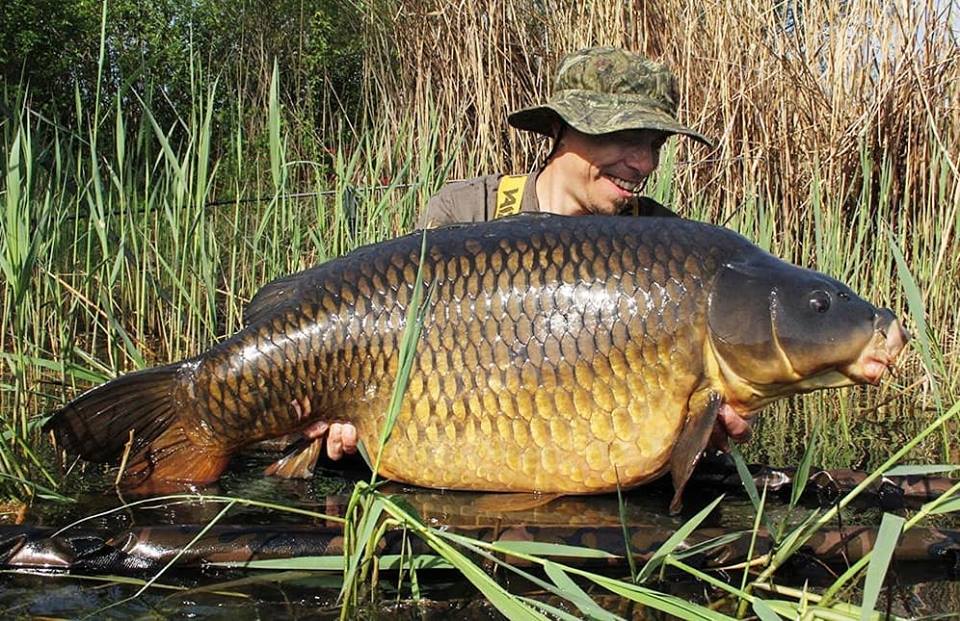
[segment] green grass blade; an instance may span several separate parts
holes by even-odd
[[[622,618],[607,611],[598,605],[557,563],[548,562],[543,565],[545,573],[564,594],[587,618],[612,621]]]
[[[869,614],[874,608],[886,575],[887,571],[905,522],[904,518],[887,513],[884,513],[866,575],[864,586],[864,592],[861,608],[860,621],[867,621]]]
[[[626,516],[626,504],[623,497],[618,474],[617,475],[617,487],[618,515],[624,541],[625,556],[627,560],[630,573],[631,579],[635,584],[638,578],[638,574],[630,539]]]
[[[754,611],[761,621],[782,621],[782,617],[775,612],[765,601],[758,598],[754,600],[752,606]]]
[[[670,554],[693,532],[721,501],[725,496],[721,495],[710,504],[689,520],[664,542],[639,572],[637,581],[642,583],[649,579],[659,568],[663,563],[665,558]]]
[[[398,370],[385,421],[381,432],[379,446],[371,480],[371,485],[377,474],[385,446],[395,426],[416,354],[417,347],[422,329],[425,312],[429,302],[429,295],[424,299],[423,292],[422,270],[427,246],[427,233],[424,229],[422,236],[420,257],[413,290],[407,311],[405,328],[401,340],[398,357]]]
[[[272,181],[276,192],[281,192],[281,179],[282,148],[280,134],[281,127],[279,95],[279,74],[277,61],[275,58],[271,78],[268,105],[269,156]]]
[[[541,556],[556,556],[576,558],[617,558],[616,556],[605,551],[585,547],[534,541],[499,541],[492,544],[496,550],[506,552],[516,552],[524,554],[531,554]]]
[[[774,556],[774,564],[782,563],[806,542],[816,529],[812,526],[821,518],[819,509],[812,512],[805,518],[803,522],[788,532],[778,544],[777,550]]]
[[[888,232],[888,239],[891,251],[894,257],[899,278],[902,284],[910,312],[916,322],[918,334],[914,335],[916,344],[920,351],[921,357],[930,376],[930,383],[937,406],[942,409],[943,405],[941,400],[938,382],[934,374],[938,367],[934,362],[934,347],[931,341],[922,294],[910,271],[901,251],[892,233]]]
[[[955,512],[960,511],[960,498],[946,502],[935,508],[930,511],[931,514],[943,514]]]
[[[823,419],[818,418],[811,434],[809,442],[806,447],[803,456],[795,474],[791,491],[790,508],[796,507],[802,495],[809,480],[809,476],[813,460],[817,450],[817,444],[822,424]]]
[[[686,602],[676,597],[658,592],[638,585],[634,585],[599,575],[593,574],[588,577],[600,586],[621,596],[686,621],[734,621],[734,618],[701,606]]]
[[[140,102],[144,113],[154,131],[155,137],[160,145],[166,162],[170,167],[174,174],[174,179],[175,187],[183,188],[186,184],[184,171],[179,159],[172,147],[167,136],[154,117],[150,109],[138,95],[137,98]]]
[[[113,575],[109,574],[93,575],[47,573],[42,575],[47,579],[64,579],[73,581],[105,583],[105,586],[116,585],[139,586],[147,585],[147,580],[126,576]],[[156,582],[149,584],[150,589],[175,591],[180,594],[195,590],[187,587]],[[243,593],[226,591],[212,588],[203,589],[210,593],[222,596],[249,599],[249,595]],[[0,574],[16,575],[23,574],[23,570],[15,569],[11,570],[0,570]]]
[[[435,536],[426,538],[428,544],[448,562],[458,570],[503,614],[509,619],[547,621],[544,616],[520,602],[507,591],[485,572],[461,553],[439,538]]]
[[[741,482],[757,514],[761,514],[764,524],[770,533],[775,532],[762,510],[760,496],[757,489],[755,481],[752,476],[739,448],[735,445],[731,445],[729,451],[734,461]]]
[[[520,601],[506,590],[484,571],[443,538],[455,539],[460,537],[451,533],[441,532],[425,526],[417,520],[411,519],[406,515],[403,508],[394,504],[389,498],[378,497],[378,501],[384,502],[390,515],[408,527],[410,531],[418,535],[438,554],[455,568],[488,599],[490,603],[509,619],[529,620],[533,619],[546,621],[546,617]],[[463,537],[467,546],[480,546],[480,543]],[[535,582],[537,578],[530,576]]]
[[[886,476],[923,476],[948,473],[960,469],[960,465],[952,464],[939,464],[935,465],[903,465],[895,467],[883,473]]]
[[[436,529],[431,529],[431,533],[441,538],[461,546],[485,560],[489,563],[521,577],[539,588],[563,598],[567,598],[566,594],[550,582],[545,581],[540,578],[509,563],[495,554],[497,550],[496,543],[484,544],[467,536],[459,535]],[[549,562],[540,557],[520,552],[503,552],[507,554],[527,559],[536,559],[532,562],[544,565]]]
[[[380,498],[376,498],[367,508],[364,512],[354,542],[354,549],[347,564],[347,570],[344,576],[344,583],[341,598],[346,597],[348,589],[352,587],[356,575],[360,568],[360,561],[374,532],[378,525],[384,510],[384,503]]]
[[[8,480],[22,486],[30,488],[35,497],[45,500],[68,504],[75,503],[76,499],[60,494],[55,490],[24,478],[0,472],[0,479]]]
[[[747,531],[727,533],[690,546],[680,551],[673,551],[672,557],[679,560],[707,553],[717,548],[725,546],[735,542],[747,535]]]

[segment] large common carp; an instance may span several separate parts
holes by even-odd
[[[458,225],[427,231],[422,277],[430,298],[402,410],[381,462],[380,475],[399,481],[439,488],[584,494],[635,486],[671,471],[676,492],[673,508],[718,419],[743,422],[771,401],[800,392],[878,381],[909,338],[891,311],[874,307],[833,278],[783,262],[730,230],[679,219],[523,215],[483,224]],[[244,329],[192,359],[125,375],[89,391],[61,409],[48,424],[66,450],[98,463],[116,460],[128,450],[124,484],[140,491],[161,491],[177,484],[215,482],[234,453],[253,442],[301,430],[319,420],[351,422],[374,459],[397,369],[398,349],[420,262],[421,233],[371,245],[263,287],[250,303]],[[311,415],[289,405],[307,398]]]

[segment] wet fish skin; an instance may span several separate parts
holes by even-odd
[[[834,279],[778,261],[732,231],[680,219],[521,216],[483,225],[463,225],[428,231],[423,276],[431,300],[398,424],[382,458],[382,476],[429,487],[505,491],[592,493],[637,485],[671,470],[680,488],[704,445],[721,401],[748,415],[775,398],[815,388],[876,380],[851,369],[870,347],[892,361],[907,339],[890,311],[880,312]],[[375,449],[396,374],[397,354],[419,262],[421,235],[415,234],[369,247],[265,286],[249,306],[246,328],[197,357],[179,364],[129,375],[88,392],[60,411],[49,425],[67,450],[101,462],[118,456],[131,428],[136,429],[126,484],[142,490],[157,490],[172,482],[207,483],[217,478],[232,453],[251,443],[301,429],[317,420],[352,421],[367,449]],[[844,330],[818,342],[818,329],[806,329],[806,300],[787,308],[788,326],[774,326],[762,293],[771,286],[802,292],[811,287],[845,297],[833,311]],[[762,340],[765,326],[788,335],[818,381],[797,377],[781,347]],[[308,398],[312,405],[310,418],[299,418],[289,402]],[[763,387],[746,376],[764,369]],[[901,334],[898,344],[885,342],[886,334]],[[741,301],[737,283],[750,297]]]

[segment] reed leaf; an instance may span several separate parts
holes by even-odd
[[[782,617],[778,614],[764,601],[758,598],[753,601],[752,606],[753,610],[761,621],[782,621]]]
[[[888,242],[897,267],[897,272],[903,288],[911,314],[917,326],[915,341],[920,350],[921,357],[928,372],[931,384],[931,388],[938,407],[942,408],[940,392],[936,374],[939,368],[934,362],[934,348],[930,335],[930,329],[927,322],[925,307],[920,290],[907,265],[906,261],[893,235],[888,233]]]
[[[607,611],[598,605],[593,600],[569,575],[564,572],[559,564],[548,562],[543,565],[545,573],[563,593],[565,597],[579,609],[587,618],[608,621],[618,620],[622,618]]]
[[[870,612],[873,611],[899,538],[906,520],[900,516],[884,513],[868,567],[864,584],[864,591],[861,606],[860,621],[867,621]]]
[[[518,599],[533,608],[537,608],[550,615],[550,617],[564,621],[580,621],[581,618],[571,614],[561,609],[530,597],[518,596]]]
[[[635,583],[637,582],[638,574],[633,552],[627,523],[626,504],[623,497],[618,474],[617,477],[617,485],[618,515],[624,542],[625,556],[627,560],[630,572],[631,580]]]
[[[716,611],[686,602],[676,597],[635,585],[600,576],[595,575],[590,577],[594,582],[608,590],[624,597],[686,621],[734,621],[732,617]]]
[[[375,497],[370,504],[364,507],[361,519],[354,526],[353,549],[345,562],[343,585],[340,597],[344,598],[348,595],[348,591],[355,586],[355,578],[361,567],[361,561],[369,548],[373,548],[376,544],[372,537],[379,524],[380,518],[384,511],[385,506],[382,500]],[[369,563],[369,557],[365,560]]]
[[[667,557],[680,545],[686,540],[689,536],[709,515],[725,496],[721,495],[685,523],[663,543],[645,564],[638,574],[636,582],[645,583],[662,565]]]
[[[903,465],[897,466],[883,473],[886,476],[925,476],[950,473],[956,471],[960,466],[956,464],[934,464],[930,465]]]
[[[535,541],[499,541],[494,544],[494,550],[505,552],[511,552],[542,556],[552,556],[574,558],[617,558],[616,556],[605,551],[586,547]]]
[[[942,504],[931,510],[931,514],[937,515],[951,513],[960,512],[960,498],[958,498]]]
[[[430,302],[429,297],[424,298],[422,278],[423,262],[426,255],[427,241],[427,233],[425,229],[422,234],[420,257],[414,286],[406,316],[406,324],[401,340],[398,356],[398,368],[395,382],[384,424],[381,430],[379,446],[373,471],[374,478],[378,471],[384,448],[396,424],[414,360],[427,306]]]
[[[763,520],[766,527],[771,534],[775,532],[767,517],[762,511],[761,500],[754,480],[744,459],[742,454],[736,445],[731,445],[729,452],[734,461],[738,475],[745,490],[754,508],[755,514],[760,515]]]
[[[809,481],[809,477],[814,457],[817,453],[817,444],[823,424],[821,419],[817,419],[813,430],[810,434],[802,459],[796,471],[791,489],[790,507],[793,508],[797,506]]]
[[[732,532],[708,539],[698,543],[686,547],[682,550],[674,550],[670,557],[680,560],[700,555],[704,555],[716,549],[732,544],[746,536],[747,532],[743,531],[741,532]]]

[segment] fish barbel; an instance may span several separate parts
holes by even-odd
[[[458,225],[427,231],[422,280],[429,294],[421,334],[398,420],[380,462],[380,476],[422,486],[473,490],[583,494],[631,487],[671,472],[676,492],[673,508],[679,507],[680,493],[720,416],[748,419],[769,402],[799,392],[878,381],[909,338],[891,311],[874,307],[833,278],[783,262],[728,229],[680,219],[522,215],[482,224]],[[86,392],[56,413],[48,424],[64,449],[91,461],[110,462],[129,450],[123,485],[138,491],[163,491],[177,484],[204,484],[217,480],[232,454],[257,441],[296,432],[318,421],[349,421],[374,459],[397,371],[398,351],[419,267],[422,238],[420,232],[369,246],[264,286],[251,302],[244,329],[188,361],[127,374]],[[312,404],[309,417],[289,405],[305,398]]]

